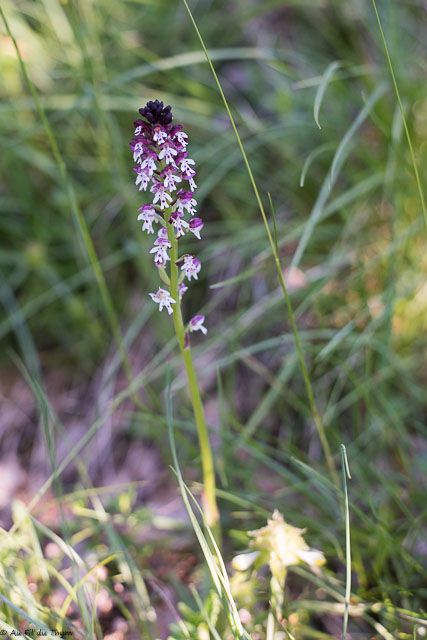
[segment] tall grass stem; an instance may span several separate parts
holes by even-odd
[[[317,410],[314,398],[313,390],[304,358],[300,339],[294,316],[290,299],[284,279],[279,257],[257,186],[244,148],[228,103],[201,34],[186,0],[182,0],[185,6],[202,47],[219,91],[239,146],[250,180],[264,224],[273,255],[280,283],[285,300],[293,333],[304,380],[310,408],[314,419],[316,428],[330,473],[336,487],[340,486],[335,464],[327,438],[322,420]]]
[[[427,228],[427,210],[420,178],[414,152],[413,146],[402,103],[399,90],[386,40],[377,8],[375,0],[372,1],[373,6],[381,36],[394,87],[401,114],[409,148],[419,196],[423,213],[426,226]]]
[[[346,578],[345,599],[345,603],[342,638],[346,640],[347,634],[348,619],[351,590],[351,550],[350,527],[349,505],[347,485],[347,478],[351,479],[345,444],[341,444],[342,472],[345,507],[345,521],[346,543]]]

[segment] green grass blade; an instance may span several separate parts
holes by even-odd
[[[124,346],[118,319],[105,280],[101,266],[88,228],[82,211],[79,205],[76,194],[54,134],[35,87],[28,73],[15,38],[11,31],[9,24],[1,6],[0,13],[7,32],[12,41],[19,62],[20,68],[33,98],[35,106],[44,128],[68,196],[75,223],[81,235],[101,296],[115,341],[121,354],[124,368],[129,381],[133,380],[130,362]]]
[[[342,470],[343,484],[345,500],[345,518],[346,540],[346,577],[345,600],[345,606],[343,622],[343,632],[342,636],[343,640],[346,640],[347,632],[349,607],[351,592],[351,551],[350,528],[349,503],[347,485],[347,478],[351,479],[345,445],[341,443]]]
[[[334,61],[328,66],[323,75],[315,96],[314,106],[313,113],[314,119],[320,130],[321,126],[319,120],[319,113],[320,109],[327,86],[335,71],[343,64],[339,61]]]
[[[331,188],[335,181],[340,170],[350,151],[350,143],[354,134],[366,118],[374,105],[385,91],[385,86],[383,85],[376,89],[365,106],[361,110],[356,118],[342,139],[335,153],[331,164],[331,168],[322,185],[321,189],[307,221],[292,260],[291,267],[298,267],[315,228],[318,222],[322,217],[325,205],[331,192]]]
[[[274,208],[272,200],[270,193],[267,193],[268,197],[270,206],[271,214],[273,222],[273,231],[274,243],[277,256],[279,252],[278,243],[278,237],[276,220]]]
[[[331,166],[330,177],[331,185],[334,181],[336,176],[337,167],[342,165],[341,157],[348,146],[352,138],[357,130],[368,116],[374,106],[385,92],[386,88],[385,84],[380,84],[375,90],[369,98],[344,136],[336,151]]]
[[[379,28],[388,63],[395,91],[401,114],[409,148],[418,191],[422,209],[426,226],[427,228],[427,210],[420,178],[414,152],[413,146],[402,103],[399,90],[386,40],[377,8],[375,0],[372,0],[372,2]]]
[[[305,179],[307,175],[309,169],[312,163],[318,156],[322,154],[326,151],[332,149],[332,145],[328,143],[321,145],[310,152],[305,161],[301,172],[300,181],[300,187],[303,187],[305,183]]]

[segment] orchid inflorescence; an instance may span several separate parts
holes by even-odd
[[[190,231],[198,240],[204,224],[200,217],[195,217],[197,201],[192,197],[197,186],[194,180],[196,173],[194,160],[190,159],[186,150],[188,137],[181,124],[172,125],[173,118],[170,105],[165,107],[163,102],[157,100],[147,102],[146,106],[138,110],[143,119],[139,119],[134,122],[134,136],[130,144],[136,166],[136,185],[143,191],[149,190],[153,197],[152,203],[140,206],[138,220],[143,221],[142,230],[150,234],[156,233],[153,224],[160,224],[154,245],[149,254],[154,254],[154,263],[158,269],[160,277],[167,288],[159,287],[156,293],[149,294],[153,301],[159,305],[159,312],[164,308],[172,315],[177,301],[174,295],[181,299],[188,288],[185,284],[185,278],[197,280],[201,265],[200,261],[194,255],[186,254],[180,256],[174,255],[174,263],[181,271],[175,292],[171,291],[171,280],[166,271],[167,263],[171,261],[172,246],[177,247],[177,240]],[[187,330],[207,332],[203,324],[205,316],[197,315],[188,323]],[[192,216],[189,220],[185,220],[185,214]]]

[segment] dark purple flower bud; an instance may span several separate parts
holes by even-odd
[[[147,124],[148,123],[140,119],[137,119],[134,123],[134,135],[138,137],[139,136],[143,135],[150,132],[151,128],[151,126]]]
[[[184,344],[184,350],[186,350],[190,348],[190,338],[188,332],[185,333]]]
[[[169,133],[170,137],[173,138],[177,135],[175,134],[182,132],[183,128],[183,125],[179,124],[175,124],[171,129]]]
[[[162,125],[169,125],[173,118],[171,111],[172,107],[169,105],[165,107],[163,101],[156,100],[154,101],[149,101],[144,108],[139,109],[140,114],[151,124],[153,125],[158,123]]]

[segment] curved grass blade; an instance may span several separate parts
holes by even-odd
[[[106,84],[111,88],[139,79],[160,71],[168,71],[200,64],[204,62],[204,54],[198,51],[190,51],[168,57],[162,58],[138,66],[117,76]],[[277,61],[277,56],[272,49],[259,47],[232,47],[215,49],[211,53],[212,59],[218,61],[243,60],[250,60]]]
[[[342,64],[340,61],[333,61],[327,68],[322,76],[322,78],[316,93],[313,112],[314,119],[320,130],[321,126],[319,120],[319,113],[320,109],[327,86],[332,77],[334,73]]]
[[[328,143],[321,145],[313,150],[307,157],[304,163],[300,179],[300,187],[303,187],[305,183],[305,179],[309,169],[313,161],[320,155],[326,151],[332,148],[331,144]]]
[[[366,118],[374,105],[385,91],[385,85],[380,85],[370,97],[368,101],[362,109],[340,142],[333,158],[330,171],[323,183],[321,189],[307,221],[291,263],[291,267],[297,267],[301,260],[316,225],[323,215],[323,211],[332,187],[341,167],[350,151],[350,142],[354,134],[358,128]]]
[[[16,614],[24,619],[29,623],[33,625],[37,629],[43,631],[43,637],[48,638],[54,638],[53,634],[49,631],[52,631],[40,621],[35,619],[31,616],[26,613],[22,608],[14,604],[14,603],[1,593],[0,594],[0,598],[6,606],[13,610]],[[4,620],[0,619],[0,627],[7,630],[11,637],[15,636],[22,635],[21,632],[7,624]]]
[[[337,168],[340,164],[341,157],[349,144],[354,134],[367,117],[375,104],[385,92],[387,86],[382,82],[375,90],[367,101],[365,105],[361,110],[352,124],[342,139],[337,149],[332,162],[330,174],[331,185],[334,180]]]

